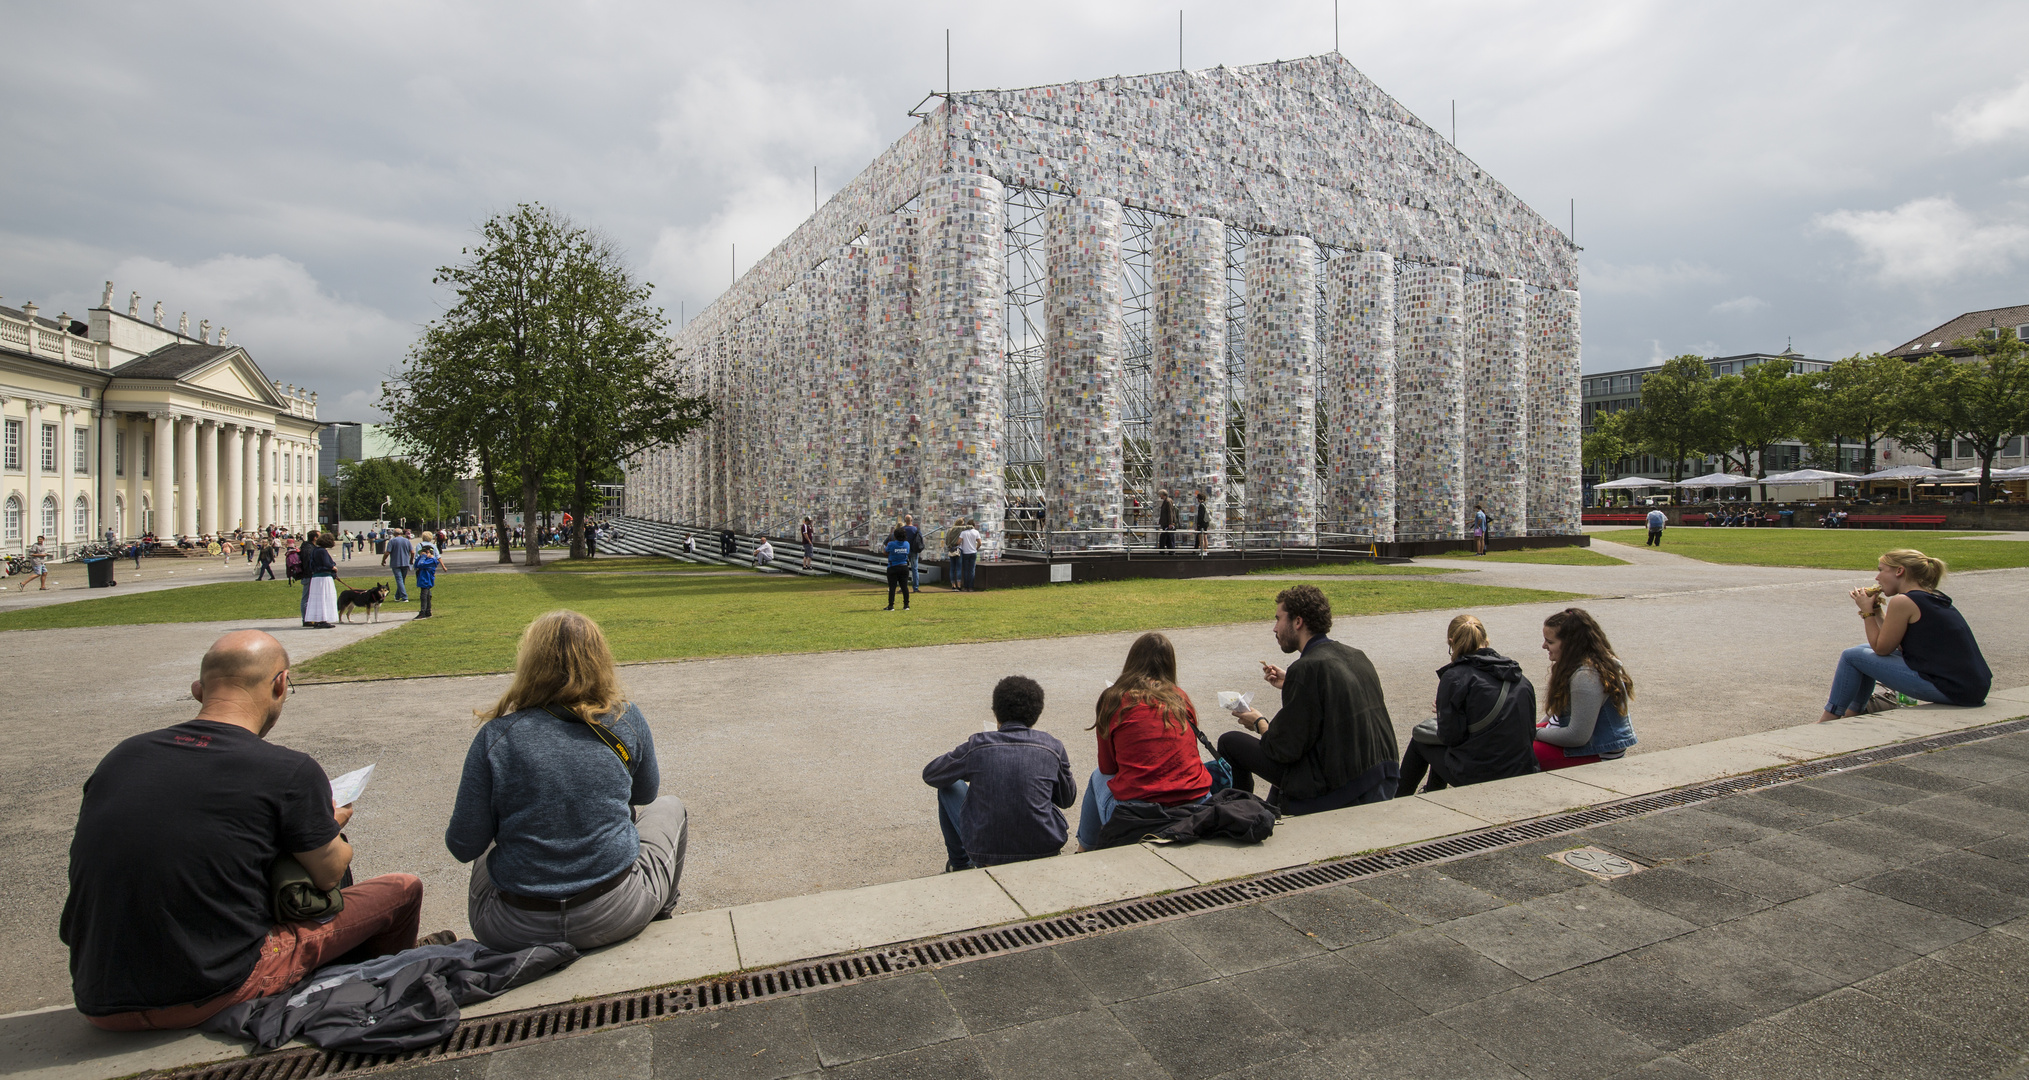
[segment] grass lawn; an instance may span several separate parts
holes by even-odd
[[[1682,525],[1665,531],[1662,551],[1721,564],[1772,565],[1869,571],[1883,551],[1911,547],[1945,560],[1951,570],[1966,570],[2029,567],[2029,542],[1955,539],[1990,534],[1933,530],[1778,528],[1715,528]],[[1646,530],[1631,529],[1593,534],[1593,538],[1639,546],[1646,542]]]
[[[1444,553],[1441,558],[1470,558],[1485,561],[1515,563],[1592,566],[1627,565],[1627,561],[1588,548],[1573,546],[1512,551],[1491,551],[1485,556],[1475,556],[1468,548]]]
[[[1454,568],[1441,568],[1399,564],[1381,564],[1368,561],[1317,563],[1300,562],[1249,571],[1249,575],[1384,576],[1429,576],[1465,572]]]
[[[660,572],[721,572],[741,569],[740,567],[692,563],[661,556],[615,556],[573,562],[566,557],[545,563],[534,570],[539,573],[583,573],[655,571]]]
[[[435,619],[413,622],[317,658],[298,669],[306,679],[382,678],[508,670],[522,626],[543,611],[569,606],[600,621],[621,661],[881,648],[1269,620],[1280,582],[1139,580],[1012,589],[965,595],[926,593],[912,612],[882,612],[886,590],[867,583],[835,579],[559,573],[450,576],[437,588]],[[233,582],[40,607],[0,615],[0,629],[296,617],[298,592],[269,582]],[[1437,582],[1327,581],[1320,583],[1340,616],[1579,599],[1577,594]],[[414,610],[412,605],[393,605],[397,619]]]

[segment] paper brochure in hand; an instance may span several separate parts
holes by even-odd
[[[356,801],[364,791],[375,768],[373,764],[332,779],[331,786],[334,806],[346,806]]]

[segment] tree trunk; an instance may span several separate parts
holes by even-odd
[[[541,471],[531,465],[524,464],[522,471],[523,507],[525,543],[524,566],[534,567],[541,565],[541,532],[534,512],[540,493]]]
[[[505,508],[498,494],[497,480],[490,454],[482,445],[479,454],[482,486],[488,503],[492,509],[496,532],[496,541],[499,551],[498,563],[512,564],[512,542],[511,533],[507,526]]]
[[[569,557],[575,560],[588,558],[585,542],[587,493],[586,488],[586,470],[584,458],[581,454],[576,456],[572,468],[572,525]]]

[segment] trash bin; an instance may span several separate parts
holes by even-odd
[[[377,539],[373,541],[374,554],[385,554],[385,549],[386,541],[383,539]]]
[[[1795,511],[1791,509],[1784,509],[1779,511],[1779,516],[1781,523],[1784,527],[1794,527],[1795,523]]]
[[[114,578],[114,560],[108,557],[85,559],[89,588],[111,587],[117,584]]]

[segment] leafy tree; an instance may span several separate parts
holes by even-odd
[[[1983,335],[1959,340],[1956,345],[1972,350],[1978,359],[1957,366],[1961,372],[1947,401],[1955,436],[1970,442],[1980,462],[1979,501],[1984,504],[1989,497],[1991,466],[2007,438],[2029,430],[2029,349],[2011,330],[2001,329],[1992,338]]]
[[[1703,455],[1719,443],[1717,417],[1713,405],[1713,375],[1705,358],[1688,354],[1674,357],[1643,379],[1639,406],[1629,432],[1638,449],[1669,462],[1670,481],[1682,481],[1684,459]]]
[[[337,475],[341,518],[353,520],[386,519],[392,521],[404,519],[415,523],[428,522],[437,525],[456,516],[462,509],[455,479],[446,473],[429,474],[409,461],[396,458],[373,458],[360,461],[341,460]]]
[[[1893,436],[1907,420],[1905,386],[1908,381],[1908,363],[1878,354],[1855,355],[1837,361],[1813,380],[1813,392],[1809,394],[1800,431],[1813,446],[1829,442],[1833,447],[1833,462],[1839,461],[1844,441],[1856,441],[1864,447],[1865,472],[1876,471],[1875,447],[1879,440]]]
[[[1636,443],[1630,429],[1640,410],[1628,410],[1619,412],[1600,414],[1595,421],[1593,432],[1584,436],[1581,446],[1581,457],[1584,464],[1597,466],[1603,474],[1616,469],[1616,464],[1636,452]]]
[[[1944,468],[1943,460],[1951,456],[1951,444],[1956,434],[1955,404],[1963,393],[1959,385],[1966,373],[1966,367],[1945,356],[1931,355],[1911,366],[1906,374],[1900,408],[1902,418],[1894,437],[1906,447],[1920,447],[1928,454],[1933,468]]]
[[[1803,427],[1804,408],[1812,386],[1808,381],[1791,377],[1793,365],[1788,358],[1776,358],[1751,367],[1744,375],[1720,377],[1716,382],[1716,399],[1726,434],[1724,444],[1739,449],[1743,462],[1766,475],[1766,453],[1770,446],[1798,435]]]

